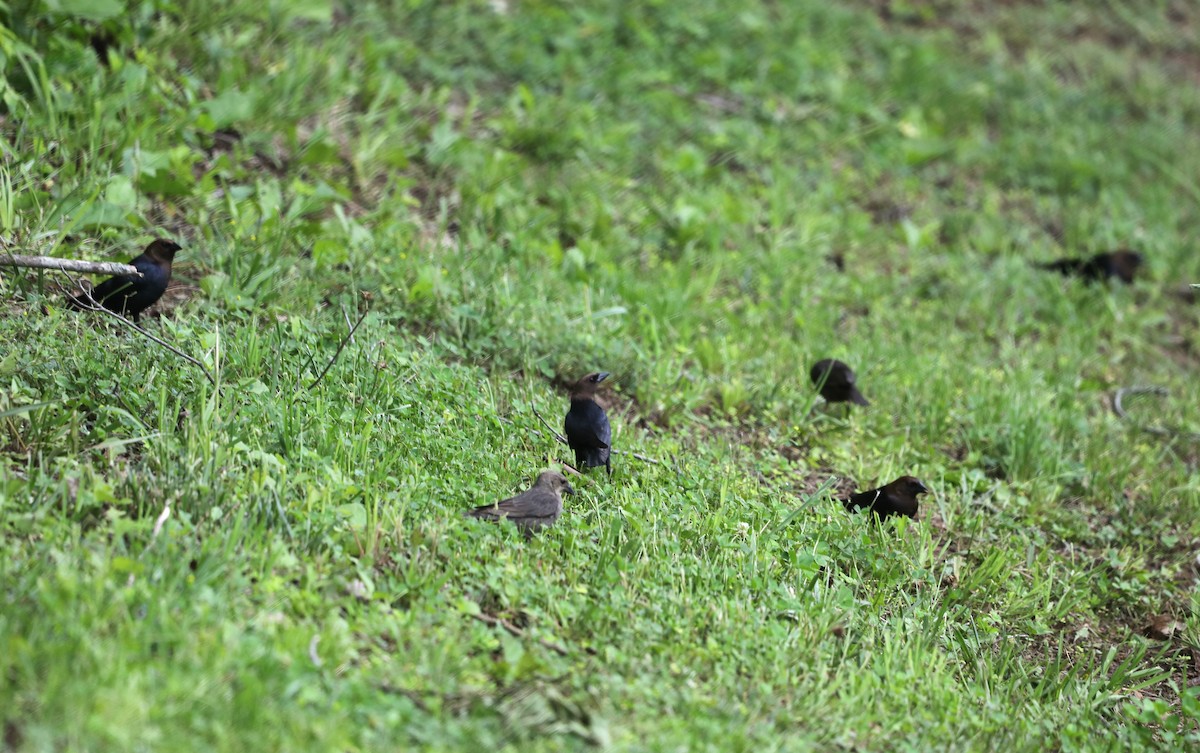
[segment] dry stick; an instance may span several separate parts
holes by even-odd
[[[151,545],[154,542],[161,531],[163,526],[169,517],[170,517],[171,511],[170,503],[167,503],[156,520],[152,533]]]
[[[0,264],[17,267],[47,269],[68,272],[74,272],[128,276],[141,278],[142,274],[136,267],[126,264],[110,262],[92,262],[44,256],[36,256],[4,254],[0,256]]]
[[[321,635],[319,633],[314,635],[309,644],[308,648],[308,652],[310,660],[316,668],[321,668],[323,664],[317,651],[317,649],[321,639]]]
[[[315,361],[317,354],[315,351],[310,353],[310,356],[299,372],[302,373],[310,368]],[[349,321],[344,305],[340,305],[339,307],[347,324],[348,330],[353,331],[352,325]]]
[[[563,467],[564,472],[577,476],[583,477],[585,475],[565,461],[557,460]],[[528,433],[538,438],[542,438],[544,436],[542,432],[534,429],[527,429]],[[516,424],[512,420],[499,415],[498,420],[504,423],[515,426]]]
[[[613,454],[622,455],[626,454],[635,459],[648,463],[658,465],[662,463],[657,460],[635,452],[627,452],[613,449],[609,451]]]
[[[564,445],[568,444],[566,438],[556,432],[545,420],[538,412],[535,405],[531,402],[531,408],[534,414],[548,430],[555,440]],[[566,462],[567,461],[558,460],[562,465],[564,470],[575,476],[584,477],[583,473]],[[541,433],[535,430],[531,430],[532,433],[540,437]]]
[[[379,687],[382,692],[392,694],[401,695],[407,698],[420,710],[429,714],[431,708],[419,691],[389,684],[390,683],[382,683]],[[437,695],[432,691],[428,691],[432,695]]]
[[[171,515],[171,507],[169,501],[164,507],[157,519],[153,528],[150,542],[146,546],[139,557],[139,559],[152,547],[160,533],[165,523]],[[131,587],[135,581],[135,574],[131,572],[127,581],[127,587]]]
[[[515,637],[521,638],[526,636],[524,631],[509,622],[505,620],[481,613],[471,615],[476,619],[489,625],[501,627]],[[568,650],[559,644],[543,639],[536,639],[540,644],[562,656],[569,656]]]
[[[333,356],[318,377],[309,385],[308,389],[313,389],[321,381],[331,368],[348,342],[352,339],[356,331],[363,321],[370,309],[363,312],[359,319],[353,326],[339,345]]]
[[[540,414],[537,410],[536,406],[531,402],[531,408],[535,416],[550,432],[553,437],[561,444],[568,444],[566,438],[558,433]]]
[[[102,306],[93,298],[90,290],[84,290],[82,296],[86,298],[85,310],[100,311],[112,317],[178,356],[199,368],[213,387],[217,386],[213,376],[200,361],[150,333],[136,324],[121,315]]]
[[[1129,417],[1123,406],[1123,399],[1126,394],[1134,395],[1152,394],[1165,397],[1169,394],[1167,389],[1163,387],[1124,387],[1117,390],[1114,396],[1113,403],[1114,412],[1119,418],[1129,420]],[[1135,422],[1135,426],[1149,433],[1162,436],[1181,436],[1193,438],[1200,438],[1200,434],[1157,426],[1139,424]]]
[[[531,408],[534,414],[543,425],[550,431],[552,435],[559,443],[568,444],[566,438],[556,432],[540,414],[537,410],[535,405],[531,401]],[[627,454],[632,457],[641,461],[657,465],[661,464],[659,461],[636,452],[629,452],[612,449],[610,449],[610,453],[621,455]]]

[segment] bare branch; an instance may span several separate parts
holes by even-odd
[[[319,633],[314,635],[309,644],[308,649],[309,659],[316,668],[321,668],[323,664],[317,650],[322,636]]]
[[[171,509],[169,501],[158,516],[152,531],[152,535],[150,540],[139,556],[139,560],[153,546],[165,523],[169,518],[171,514]],[[127,587],[132,587],[136,579],[135,573],[131,572],[127,580]]]
[[[1162,387],[1122,387],[1117,390],[1114,396],[1113,405],[1114,412],[1119,418],[1128,419],[1129,417],[1123,406],[1123,399],[1126,394],[1135,395],[1152,394],[1162,396],[1166,396],[1168,393],[1167,389]]]
[[[98,311],[116,319],[128,327],[138,332],[147,338],[199,368],[203,373],[212,386],[216,387],[216,380],[202,362],[152,334],[138,325],[121,315],[102,306],[93,298],[90,290],[84,290],[81,296],[75,299],[85,310]]]
[[[5,254],[0,256],[0,264],[17,267],[47,269],[68,272],[130,276],[139,278],[143,275],[136,267],[126,264],[110,262],[93,262],[44,256],[36,256]]]
[[[535,416],[550,432],[553,437],[561,444],[568,444],[566,438],[558,433],[540,414],[537,410],[536,406],[531,401],[531,408]]]
[[[524,631],[507,621],[499,618],[480,613],[471,615],[474,618],[489,625],[501,627],[515,637],[525,637]],[[537,639],[538,643],[562,656],[569,656],[568,650],[559,644],[547,640]]]
[[[1151,394],[1166,397],[1169,393],[1165,387],[1124,387],[1117,390],[1114,395],[1113,402],[1114,413],[1123,420],[1131,420],[1123,406],[1123,400],[1126,395],[1140,395]],[[1200,434],[1166,427],[1142,424],[1134,422],[1136,427],[1149,433],[1161,436],[1180,436],[1192,439],[1200,439]]]
[[[540,414],[535,406],[531,401],[531,410],[541,423],[550,431],[551,435],[561,444],[568,444],[566,438],[558,433]],[[612,449],[610,453],[621,455],[627,455],[643,462],[657,465],[661,464],[659,461],[639,453],[623,451]],[[538,437],[541,433],[534,430],[529,431]]]
[[[347,335],[341,342],[332,357],[323,370],[309,386],[310,390],[317,386],[334,364],[340,355],[347,343],[351,341],[355,333],[369,312],[369,309],[364,311],[356,323],[350,329]]]
[[[657,460],[641,454],[639,453],[622,451],[613,449],[609,451],[613,454],[622,455],[628,455],[631,457],[650,464],[658,465],[662,463]]]
[[[151,544],[156,539],[165,523],[171,514],[170,504],[167,503],[156,520],[152,533]]]

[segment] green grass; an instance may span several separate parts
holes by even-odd
[[[1180,749],[1199,742],[1197,579],[1200,394],[1196,304],[1179,292],[1200,278],[1194,231],[1200,216],[1196,9],[1184,2],[1081,4],[829,3],[283,2],[75,2],[0,4],[0,235],[9,251],[123,261],[157,232],[182,241],[173,290],[147,328],[203,362],[202,370],[105,317],[66,310],[54,274],[0,272],[0,704],[7,748],[19,750],[1051,750]],[[567,406],[561,384],[595,368],[613,372],[614,475],[581,478],[558,526],[526,542],[514,528],[463,520],[462,511],[528,486],[539,470],[568,458],[533,413],[557,425]],[[919,521],[873,528],[830,497],[912,473],[931,485]],[[1149,267],[1133,287],[1088,286],[1039,271],[1029,263],[1125,246],[1143,251]],[[872,406],[848,411],[818,405],[807,371],[822,356],[850,361]],[[1135,384],[1168,387],[1167,397],[1128,398],[1129,421],[1112,414],[1112,392]],[[1182,625],[1167,641],[1144,634],[1160,614]],[[364,324],[319,382],[349,326],[365,312]],[[114,42],[102,61],[88,43],[100,31]],[[1186,432],[1160,437],[1139,424]]]

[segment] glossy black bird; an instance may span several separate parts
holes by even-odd
[[[1067,258],[1048,263],[1037,264],[1039,268],[1055,271],[1068,276],[1074,275],[1088,281],[1102,281],[1112,278],[1116,278],[1128,284],[1133,282],[1136,272],[1143,263],[1143,257],[1138,253],[1127,249],[1102,253],[1086,258]]]
[[[840,500],[849,512],[859,509],[868,509],[881,519],[885,519],[890,516],[899,515],[915,518],[918,510],[917,496],[929,493],[928,488],[918,479],[912,476],[903,476],[880,488],[853,494],[847,499]]]
[[[165,291],[171,276],[172,264],[175,254],[181,247],[175,242],[163,239],[156,239],[147,246],[143,253],[128,262],[142,274],[140,278],[129,276],[115,276],[96,286],[91,292],[91,299],[110,311],[130,317],[136,322],[144,310],[156,303]],[[85,293],[68,300],[74,308],[91,309],[95,306]]]
[[[574,489],[563,475],[549,470],[540,474],[532,487],[528,490],[515,496],[489,505],[481,506],[467,512],[467,516],[498,521],[507,519],[523,530],[527,535],[538,529],[553,525],[561,515],[563,507],[562,494],[574,494]]]
[[[810,377],[812,381],[818,388],[822,396],[830,403],[843,402],[852,402],[866,407],[870,402],[861,394],[856,385],[856,376],[847,364],[834,359],[823,359],[815,364],[810,371]]]
[[[569,446],[574,451],[577,465],[583,470],[603,465],[611,476],[610,452],[611,428],[605,410],[596,400],[595,394],[601,382],[609,376],[609,372],[596,372],[583,377],[570,390],[570,407],[564,419],[564,431]]]

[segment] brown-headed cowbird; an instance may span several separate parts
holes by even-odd
[[[610,450],[611,428],[605,410],[596,400],[595,395],[600,383],[609,376],[609,372],[598,372],[587,375],[574,384],[570,393],[570,407],[564,419],[564,431],[569,446],[574,451],[577,465],[583,470],[603,465],[611,476]]]
[[[181,247],[172,241],[156,238],[146,248],[143,253],[128,262],[143,275],[139,278],[130,276],[115,276],[96,286],[91,292],[91,301],[86,293],[68,299],[73,307],[83,309],[93,308],[92,300],[109,310],[130,317],[136,322],[144,310],[157,302],[167,288],[171,275],[172,264],[175,254]]]
[[[855,375],[848,365],[835,359],[824,359],[815,363],[810,372],[810,377],[812,381],[818,388],[822,396],[830,403],[843,402],[849,401],[862,406],[866,406],[870,404],[857,388]]]
[[[528,535],[534,530],[554,524],[560,516],[563,508],[562,494],[574,494],[574,490],[566,478],[557,472],[545,471],[540,474],[532,487],[525,492],[489,505],[481,506],[467,512],[467,516],[497,521],[506,519],[514,523]]]
[[[1074,275],[1090,282],[1116,278],[1127,284],[1133,282],[1136,272],[1143,262],[1143,258],[1139,253],[1129,250],[1116,251],[1101,253],[1088,258],[1067,258],[1048,263],[1037,264],[1039,268],[1055,271],[1067,276]]]
[[[866,508],[882,519],[895,515],[900,515],[915,518],[918,508],[917,496],[929,493],[928,488],[918,479],[912,476],[903,476],[888,484],[876,489],[852,494],[849,498],[840,500],[848,511]]]

